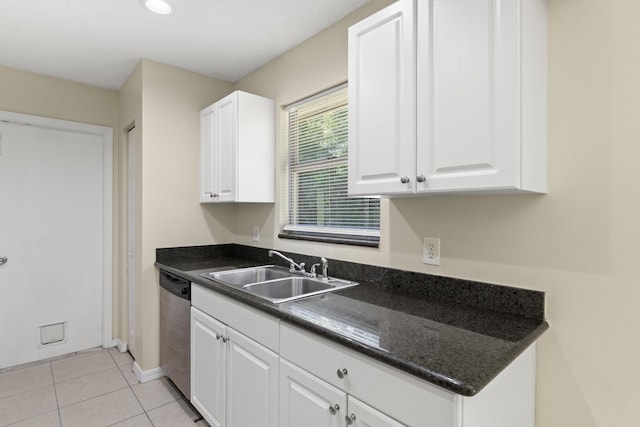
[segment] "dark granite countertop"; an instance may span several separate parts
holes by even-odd
[[[162,249],[157,250],[156,266],[203,286],[229,296],[382,362],[455,393],[467,396],[475,395],[544,332],[549,326],[543,318],[544,293],[507,287],[440,277],[434,282],[431,276],[388,269],[381,275],[377,266],[373,276],[362,273],[366,266],[355,264],[346,267],[335,260],[344,275],[331,274],[332,259],[330,262],[330,275],[360,282],[360,286],[277,305],[202,277],[201,272],[276,263],[277,260],[266,258],[266,250],[234,245],[221,245],[213,247]],[[444,285],[457,286],[465,293],[464,300],[451,296],[449,290],[439,294],[438,288],[444,281]],[[349,271],[368,280],[345,277]],[[379,283],[372,277],[387,277],[385,283]],[[402,277],[411,284],[404,288],[400,282]],[[502,299],[500,306],[495,307],[495,298]],[[419,281],[422,275],[424,283],[421,290]],[[486,299],[494,302],[483,304]],[[387,282],[395,282],[390,287]]]

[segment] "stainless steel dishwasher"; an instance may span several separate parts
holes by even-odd
[[[160,269],[160,314],[160,322],[159,357],[160,365],[166,375],[189,400],[190,397],[190,313],[191,283],[187,280]]]

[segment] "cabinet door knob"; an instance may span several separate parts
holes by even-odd
[[[410,182],[410,178],[407,176],[403,176],[400,178],[400,182],[403,184],[409,183]]]
[[[220,338],[224,338],[223,337],[221,334],[217,333],[216,334],[216,339],[219,340]]]
[[[356,418],[356,415],[352,413],[353,414],[345,416],[345,422],[346,420],[347,425],[351,425],[355,422]]]
[[[421,174],[422,175],[418,175],[416,179],[417,181],[417,182],[421,183],[426,182],[426,178],[425,176]]]
[[[338,404],[334,404],[329,406],[329,412],[333,415],[334,415],[340,410],[340,406]]]
[[[231,340],[230,339],[229,337],[224,337],[224,336],[222,337],[223,343],[226,343]]]
[[[348,374],[348,372],[346,368],[342,368],[337,370],[337,374],[338,378],[342,379],[343,378]]]

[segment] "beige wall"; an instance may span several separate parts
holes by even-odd
[[[231,92],[231,84],[173,67],[145,60],[141,64],[142,104],[142,139],[140,173],[140,223],[139,286],[136,293],[136,361],[144,371],[158,367],[158,298],[157,273],[154,267],[156,248],[221,243],[232,241],[233,205],[204,206],[199,204],[199,113],[201,109]],[[123,125],[130,123],[131,119],[122,121]]]
[[[277,239],[279,206],[237,205],[233,241],[250,245],[253,225],[263,226],[260,246],[438,274],[542,290],[547,293],[547,317],[552,328],[538,341],[538,426],[543,427],[630,427],[640,425],[640,394],[636,385],[640,382],[639,290],[637,269],[640,237],[640,142],[640,62],[638,52],[640,44],[640,3],[623,0],[549,0],[549,195],[538,196],[448,197],[386,201],[382,203],[381,248],[367,249]],[[346,25],[389,2],[375,1],[367,7],[239,81],[234,87],[274,98],[280,106],[347,79]],[[442,238],[442,266],[429,268],[421,263],[421,240],[425,235]]]
[[[116,128],[118,121],[118,92],[32,73],[7,67],[0,66],[0,109],[20,113],[105,126]],[[114,140],[118,137],[114,131]]]

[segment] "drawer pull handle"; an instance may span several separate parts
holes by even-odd
[[[334,415],[340,410],[340,406],[338,404],[334,404],[329,406],[329,412],[333,415]]]
[[[353,414],[345,416],[345,422],[346,420],[347,425],[351,425],[355,422],[356,418],[356,415],[352,413]]]
[[[348,374],[348,372],[346,368],[342,368],[337,370],[337,374],[338,378],[342,379],[343,378]]]

